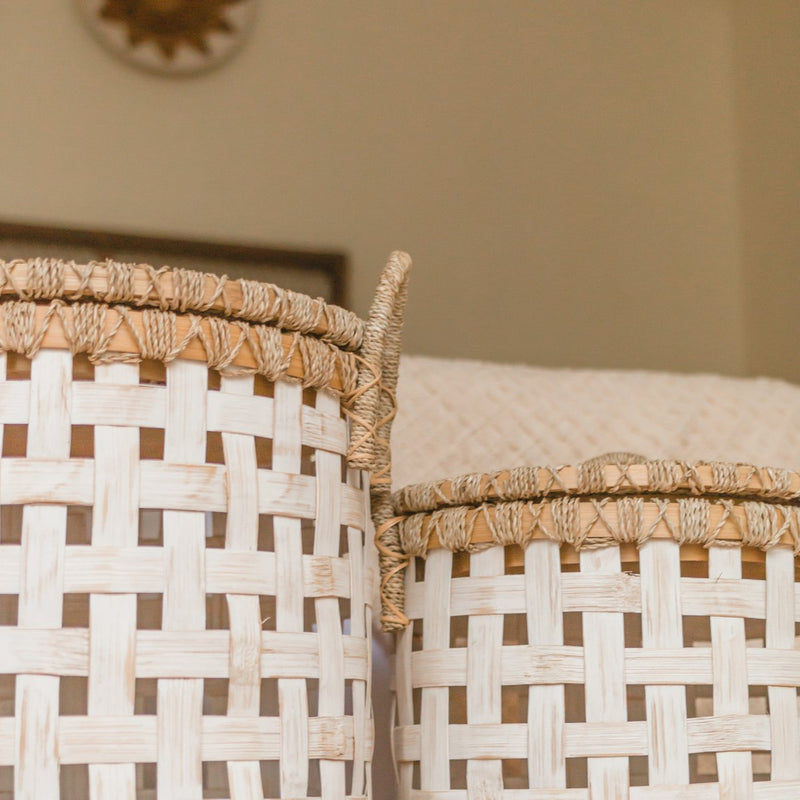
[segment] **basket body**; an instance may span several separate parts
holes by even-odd
[[[373,730],[369,692],[370,607],[368,578],[369,474],[353,462],[350,424],[344,409],[356,386],[358,342],[336,342],[335,315],[305,325],[321,337],[229,317],[201,317],[175,310],[111,306],[95,297],[71,303],[59,298],[37,302],[17,291],[18,298],[0,304],[0,484],[0,799],[177,798],[369,797]]]
[[[798,513],[793,501],[723,497],[718,494],[667,497],[633,493],[636,487],[619,485],[625,496],[564,497],[569,487],[550,486],[551,496],[503,503],[495,495],[472,507],[443,507],[416,514],[415,530],[400,533],[412,556],[405,572],[405,613],[411,624],[397,634],[395,674],[396,716],[394,747],[402,798],[561,798],[572,800],[678,800],[684,798],[751,800],[800,796],[800,639],[800,585],[798,579]],[[408,544],[422,530],[425,550]]]

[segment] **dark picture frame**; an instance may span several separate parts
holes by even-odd
[[[328,302],[346,307],[348,299],[347,258],[343,252],[268,247],[240,243],[134,234],[124,232],[5,222],[0,222],[0,261],[16,258],[56,257],[79,262],[110,259],[127,262],[148,263],[156,267],[167,266],[189,268],[226,275],[232,278],[245,278],[273,283],[285,288],[324,298]]]

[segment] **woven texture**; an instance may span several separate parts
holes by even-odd
[[[0,318],[0,797],[21,800],[200,800],[204,798],[369,798],[374,735],[370,698],[371,585],[370,472],[376,477],[380,499],[388,500],[388,449],[409,258],[395,252],[383,274],[369,321],[359,326],[359,349],[350,353],[319,328],[347,320],[341,315],[317,314],[319,303],[291,298],[280,324],[302,307],[311,315],[293,331],[241,319],[241,308],[226,320],[202,293],[206,277],[170,273],[168,307],[152,308],[152,284],[138,303],[109,306],[96,300],[105,289],[88,278],[112,279],[89,269],[82,301],[61,291],[82,269],[57,262],[5,265]],[[8,283],[27,269],[27,286]],[[145,271],[161,288],[162,271]],[[261,299],[276,293],[262,286]]]
[[[591,454],[620,450],[646,454],[653,458],[687,461],[712,460],[761,464],[796,470],[800,467],[800,387],[769,379],[738,379],[707,375],[679,375],[651,372],[551,369],[412,356],[402,356],[393,454],[394,488],[472,472],[491,472],[512,464],[575,464]]]
[[[393,521],[399,547],[406,553],[405,613],[411,624],[398,634],[394,686],[397,712],[394,745],[401,798],[535,797],[569,800],[757,800],[800,796],[800,562],[800,505],[770,494],[775,486],[761,487],[759,499],[723,494],[705,495],[690,487],[675,496],[621,491],[580,495],[563,492],[511,500],[498,499],[498,488],[486,480],[476,506],[454,506],[446,494],[439,509],[401,515]],[[635,465],[617,455],[573,472],[605,477]],[[717,471],[733,477],[738,470],[717,465]],[[751,476],[783,473],[751,469]]]

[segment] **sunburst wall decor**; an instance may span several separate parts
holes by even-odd
[[[251,27],[257,0],[78,0],[78,4],[91,30],[111,50],[131,63],[146,69],[166,74],[188,74],[208,69],[223,62],[239,48]]]

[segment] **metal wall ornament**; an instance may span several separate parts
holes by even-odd
[[[78,6],[91,31],[102,44],[129,63],[149,71],[166,75],[188,75],[209,70],[227,61],[243,44],[253,24],[257,0],[77,0]]]

